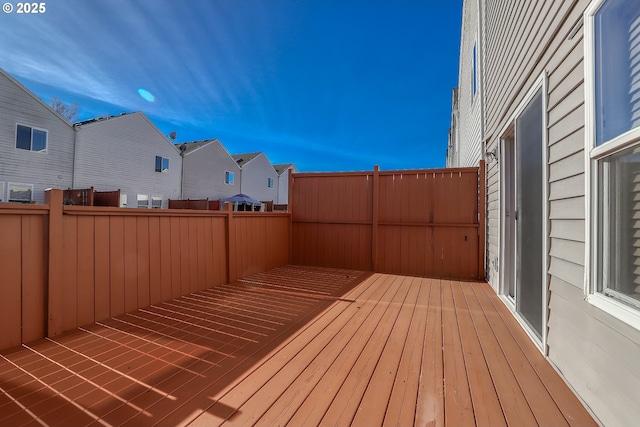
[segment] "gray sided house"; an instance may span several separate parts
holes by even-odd
[[[84,188],[93,187],[98,191],[121,190],[121,207],[157,208],[167,208],[167,200],[180,198],[182,166],[182,159],[177,148],[149,120],[143,113],[137,112],[79,122],[74,125],[77,131],[74,188]]]
[[[44,202],[44,190],[48,188],[67,188],[72,184],[74,141],[74,132],[72,126],[66,120],[47,105],[43,101],[0,68],[0,202]]]
[[[183,159],[184,163],[183,192],[182,198],[218,200],[240,193],[242,179],[240,167],[218,139],[184,143],[184,150]]]
[[[277,185],[278,176],[273,166],[264,153],[260,152],[253,153],[237,154],[231,155],[241,168],[242,179],[241,183],[240,192],[262,202],[275,202],[278,196]]]
[[[277,164],[273,165],[274,169],[275,169],[278,176],[277,183],[277,198],[273,203],[283,205],[288,205],[289,187],[289,176],[293,173],[297,172],[295,165],[290,163],[285,164]]]
[[[481,127],[482,152],[487,162],[487,279],[542,352],[604,426],[637,426],[640,419],[640,249],[640,77],[640,2],[633,0],[554,0],[523,2],[464,0],[464,21],[474,20],[477,25],[464,25],[460,63],[473,64],[468,40],[477,38],[481,55],[476,63],[482,77],[481,101],[483,113],[479,121],[471,110],[466,113],[460,96],[459,151],[475,151],[477,127]],[[473,70],[461,68],[460,82],[472,81]]]

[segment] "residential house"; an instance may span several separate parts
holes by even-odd
[[[446,154],[446,167],[456,167],[459,163],[459,150],[458,123],[459,119],[458,100],[458,89],[453,87],[452,94],[452,100],[451,125],[448,132],[448,142]]]
[[[44,190],[48,188],[68,188],[72,182],[73,168],[74,132],[70,123],[5,71],[0,69],[0,202],[44,203]]]
[[[278,196],[277,183],[278,176],[273,166],[264,153],[260,152],[237,154],[231,155],[240,167],[242,176],[241,181],[240,192],[262,202],[275,202]]]
[[[183,194],[181,198],[219,200],[240,193],[242,179],[240,166],[217,139],[183,143],[184,174],[183,179]]]
[[[181,188],[182,159],[178,150],[155,126],[142,112],[119,115],[83,121],[74,125],[77,132],[73,188],[93,187],[98,191],[121,190],[121,207],[159,208],[168,206],[167,200],[180,198]]]
[[[482,145],[483,129],[483,70],[480,65],[483,51],[482,1],[475,0],[471,1],[466,0],[463,7],[459,67],[458,88],[453,90],[451,131],[456,133],[449,138],[455,144],[450,151],[453,157],[447,159],[447,165],[453,167],[467,167],[478,166],[479,162],[483,157]]]
[[[285,164],[277,164],[273,165],[278,177],[277,180],[277,196],[274,202],[275,204],[284,205],[288,205],[289,187],[289,176],[293,173],[297,172],[295,165],[290,163]]]
[[[481,133],[487,165],[487,279],[544,354],[602,424],[610,426],[636,426],[640,417],[640,300],[638,207],[640,174],[640,151],[639,90],[640,2],[632,0],[550,0],[526,3],[464,0],[464,21],[478,23],[464,26],[461,47],[461,64],[476,64],[482,81],[480,94],[483,111]],[[460,151],[477,151],[477,119],[472,111],[463,111],[462,92],[470,92],[460,86]],[[461,68],[460,82],[473,81],[473,70]],[[471,39],[477,40],[477,49],[469,49]],[[481,52],[476,63],[471,56]]]

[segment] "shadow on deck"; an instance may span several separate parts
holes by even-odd
[[[40,341],[0,355],[0,425],[48,425],[52,426],[121,425],[277,425],[307,426],[312,425],[513,425],[596,425],[591,417],[536,348],[486,283],[442,280],[309,267],[288,266],[203,291],[82,328],[58,338]]]

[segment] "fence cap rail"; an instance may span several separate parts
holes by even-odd
[[[477,174],[479,170],[479,167],[460,167],[458,168],[432,168],[416,169],[394,170],[378,170],[378,174],[381,176],[398,175],[404,174],[405,175],[418,174],[465,173]],[[317,177],[337,177],[360,176],[370,176],[374,174],[375,170],[369,171],[332,172],[298,172],[291,174],[294,178]]]
[[[15,215],[18,214],[29,214],[38,215],[47,214],[49,211],[49,205],[37,204],[30,204],[12,203],[0,202],[0,215],[5,214]]]

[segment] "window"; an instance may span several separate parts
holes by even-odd
[[[16,133],[16,148],[26,150],[40,152],[46,152],[47,148],[47,131],[33,128],[17,124]]]
[[[234,182],[234,173],[229,171],[225,171],[225,184],[230,184],[231,186]]]
[[[140,208],[149,208],[149,197],[148,195],[144,195],[138,194],[137,197],[137,207]]]
[[[640,328],[640,271],[636,267],[640,260],[636,247],[640,244],[640,224],[637,220],[640,214],[640,2],[629,0],[594,1],[586,13],[584,42],[588,43],[585,58],[587,125],[587,151],[590,157],[588,188],[590,224],[587,246],[591,250],[587,292],[591,303]]]
[[[268,188],[273,188],[274,186],[274,179],[269,177],[267,180],[267,184]]]
[[[477,90],[477,45],[474,41],[472,59],[472,100],[474,96],[475,97]]]
[[[162,208],[162,197],[160,196],[152,196],[151,201],[151,207],[157,209]]]
[[[0,182],[0,202],[4,201],[4,182]]]
[[[34,186],[31,184],[27,184],[9,183],[8,186],[7,193],[8,197],[7,198],[8,202],[21,203],[30,203],[33,199],[33,190]]]
[[[120,194],[120,207],[125,208],[127,207],[127,194]]]
[[[169,160],[168,158],[164,158],[160,156],[156,156],[155,165],[155,171],[158,172],[167,172],[169,169]]]

